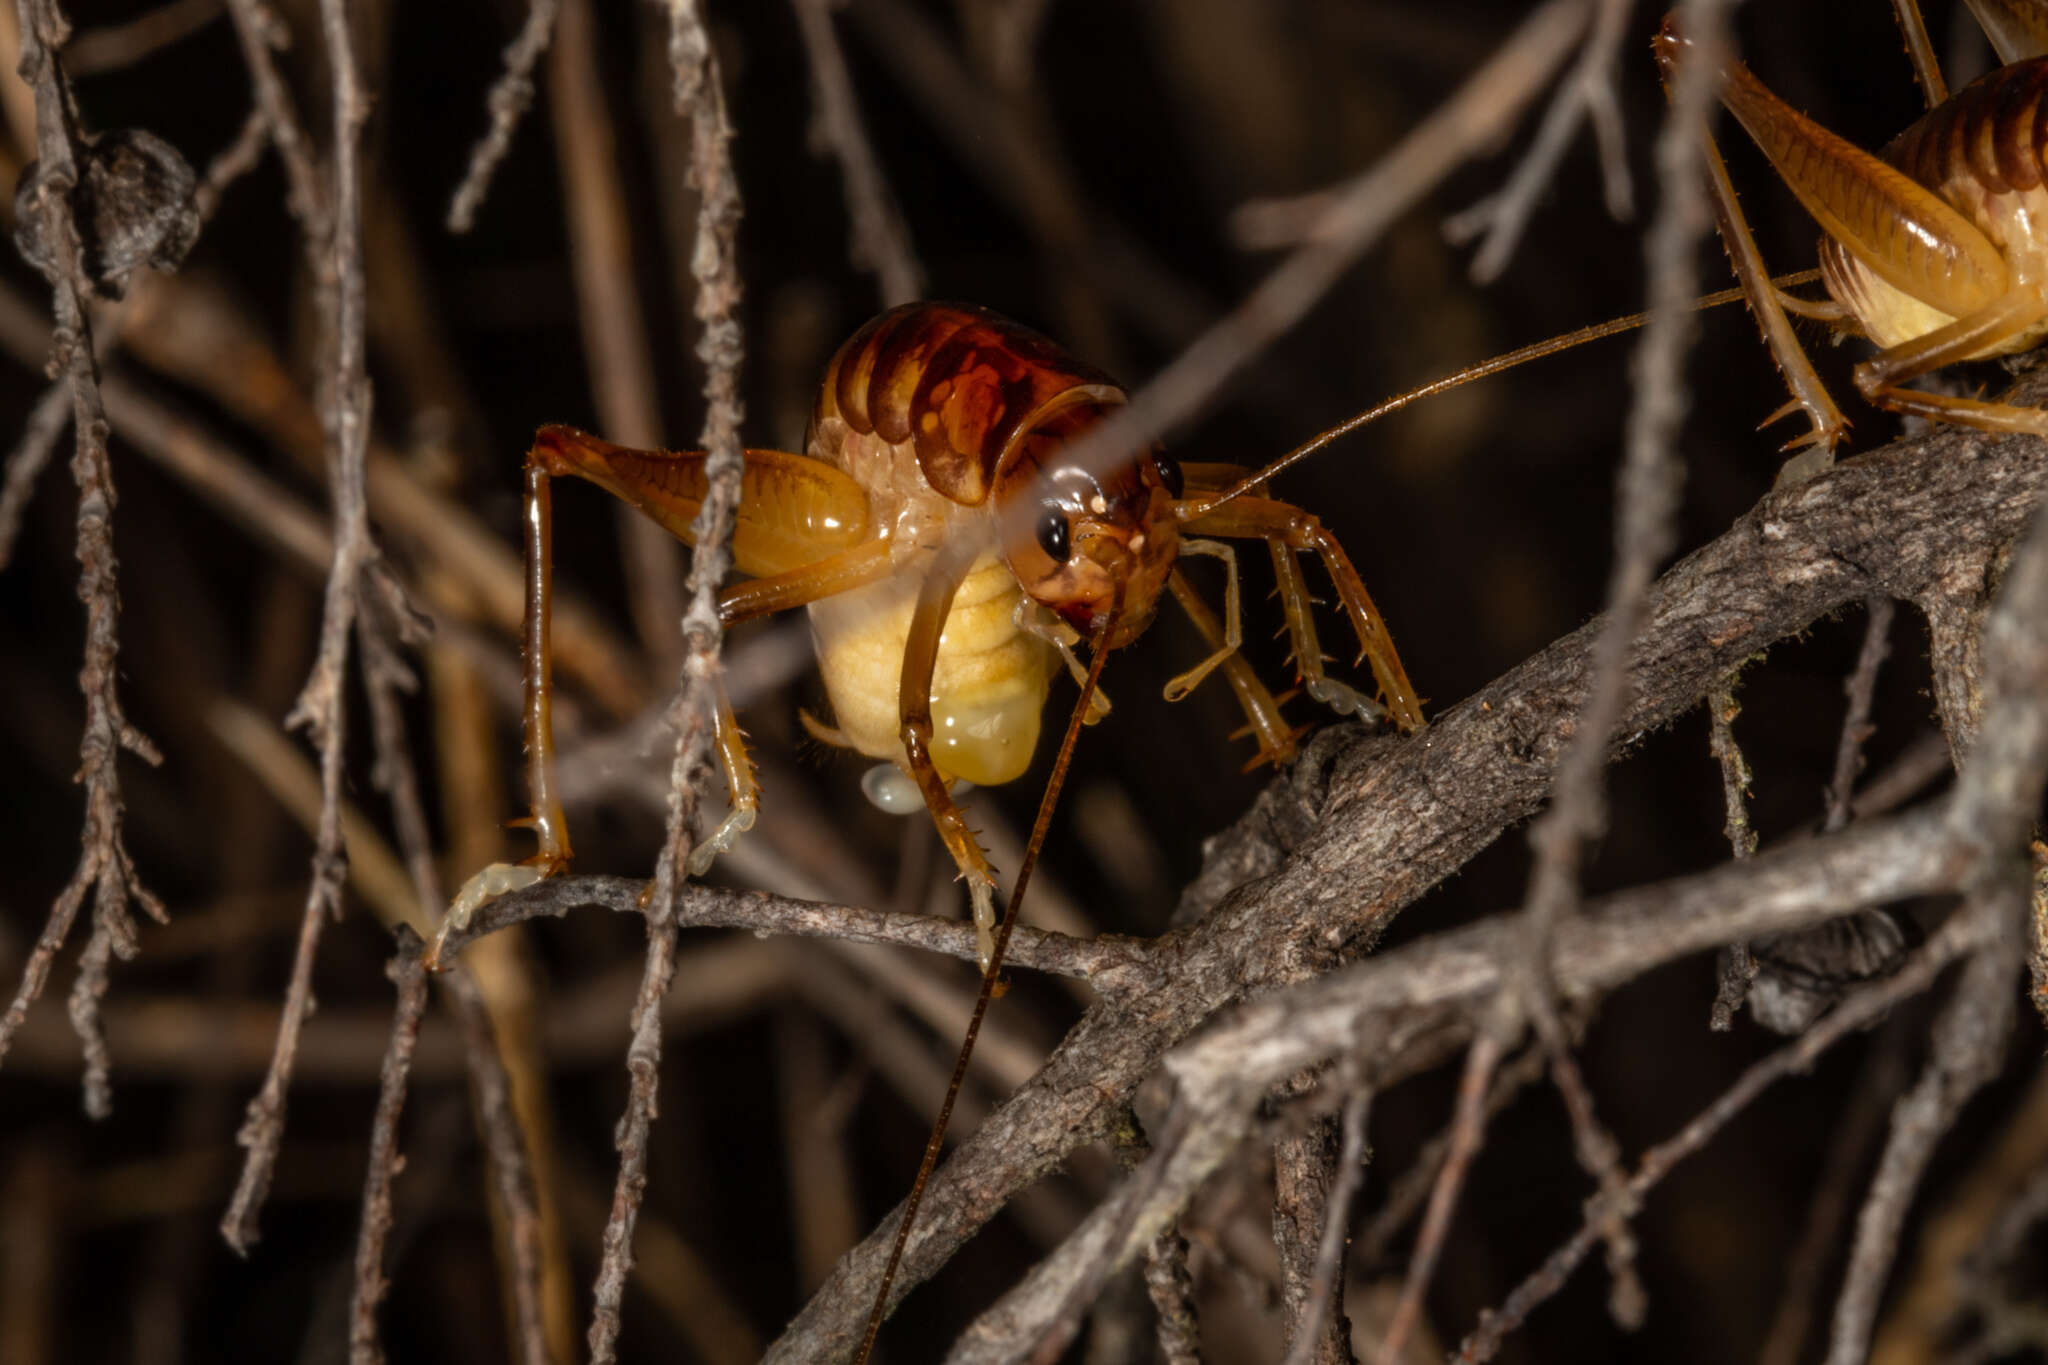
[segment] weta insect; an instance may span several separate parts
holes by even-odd
[[[1273,554],[1297,668],[1310,695],[1339,711],[1419,727],[1422,710],[1378,612],[1342,548],[1310,513],[1263,496],[1262,477],[1228,465],[1182,470],[1158,447],[1101,476],[1061,459],[1063,447],[1125,401],[1122,388],[1040,336],[977,307],[925,302],[885,312],[847,341],[827,367],[803,454],[749,449],[732,550],[744,580],[721,595],[724,624],[807,605],[836,723],[811,725],[817,738],[885,761],[914,784],[970,890],[983,972],[995,967],[994,874],[951,794],[955,780],[988,786],[1020,777],[1032,758],[1053,670],[1061,659],[1080,677],[1072,646],[1086,637],[1099,653],[1140,635],[1169,590],[1209,641],[1213,653],[1167,686],[1174,699],[1221,666],[1243,705],[1265,761],[1291,759],[1295,734],[1241,656],[1234,554],[1214,537],[1264,539]],[[517,867],[498,865],[471,879],[448,916],[458,927],[481,902],[565,868],[572,850],[554,784],[549,643],[553,478],[571,475],[597,483],[684,539],[705,491],[704,455],[620,447],[565,426],[541,429],[526,462],[527,605],[525,739],[535,856]],[[1386,701],[1385,709],[1326,673],[1297,553],[1320,557]],[[732,808],[690,858],[697,874],[754,822],[759,797],[731,706],[721,697],[716,731]],[[1230,573],[1225,619],[1219,624],[1175,565],[1183,551],[1222,557]],[[1024,533],[1005,532],[1006,514],[1023,498],[1036,502]],[[903,790],[881,781],[882,804],[903,805]]]
[[[1716,155],[1711,158],[1722,235],[1794,397],[1772,419],[1803,407],[1813,429],[1790,444],[1831,448],[1847,429],[1784,322],[1781,305],[1864,332],[1881,350],[1854,370],[1856,386],[1876,407],[1992,431],[2048,434],[2048,411],[1905,388],[1907,382],[1954,362],[2009,354],[2031,348],[2048,335],[2048,234],[2041,225],[2047,204],[2048,6],[2037,0],[1968,0],[2005,64],[1946,99],[1912,0],[1897,0],[1931,109],[1876,155],[1860,149],[1789,108],[1738,62],[1728,62],[1721,97],[1821,228],[1820,272],[1834,306],[1789,299],[1770,286]],[[1668,84],[1691,46],[1668,17],[1653,45]]]

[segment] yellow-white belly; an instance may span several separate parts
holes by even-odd
[[[984,786],[1018,778],[1031,763],[1056,655],[1050,644],[1017,628],[1016,615],[1022,595],[1009,569],[992,558],[979,563],[960,586],[943,631],[932,684],[932,759],[943,775]],[[855,749],[869,756],[903,762],[898,701],[903,658],[918,586],[914,572],[863,589],[825,599],[808,607],[819,663],[840,731]]]

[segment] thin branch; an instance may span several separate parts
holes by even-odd
[[[1823,1278],[1835,1268],[1844,1242],[1843,1229],[1854,1208],[1861,1175],[1869,1163],[1888,1110],[1905,1084],[1906,1021],[1896,1016],[1868,1048],[1845,1111],[1836,1121],[1821,1160],[1801,1233],[1788,1257],[1769,1330],[1755,1358],[1759,1365],[1797,1365],[1806,1358],[1805,1348],[1812,1321],[1825,1302]]]
[[[111,1112],[107,1054],[98,1015],[112,957],[133,957],[136,947],[130,901],[161,922],[167,918],[161,902],[142,885],[125,842],[117,763],[124,748],[154,764],[161,761],[152,743],[127,721],[117,690],[119,597],[111,521],[115,495],[88,303],[95,291],[72,201],[82,179],[71,93],[55,54],[69,30],[52,0],[18,0],[21,54],[18,72],[35,92],[38,158],[21,226],[39,234],[37,261],[52,286],[54,320],[49,369],[68,378],[75,440],[72,470],[79,493],[76,551],[81,570],[77,592],[86,609],[85,649],[78,683],[87,703],[77,778],[86,791],[81,857],[25,964],[21,985],[0,1024],[0,1061],[38,995],[82,905],[91,892],[93,926],[70,1002],[70,1015],[85,1049],[84,1105],[98,1119]]]
[[[126,22],[81,31],[66,47],[67,67],[74,76],[84,77],[120,69],[142,61],[211,24],[221,13],[221,0],[169,0]]]
[[[1308,1365],[1325,1321],[1336,1306],[1332,1301],[1342,1280],[1344,1252],[1349,1242],[1350,1214],[1364,1176],[1367,1122],[1372,1092],[1362,1089],[1347,1102],[1341,1122],[1342,1148],[1337,1160],[1335,1186],[1331,1189],[1323,1217],[1322,1236],[1301,1319],[1294,1328],[1294,1338],[1284,1365]],[[1340,1311],[1336,1320],[1345,1321]]]
[[[633,218],[616,149],[618,141],[599,49],[598,8],[591,0],[562,0],[552,51],[550,109],[564,185],[561,208],[568,227],[580,331],[598,422],[608,438],[630,447],[664,446],[660,390],[641,287],[636,277]],[[621,504],[614,508],[632,618],[641,645],[663,672],[678,667],[680,643],[677,624],[685,609],[681,585],[682,549],[670,534],[634,508]]]
[[[461,968],[440,975],[448,1005],[460,1029],[477,1118],[503,1214],[512,1321],[522,1365],[550,1365],[542,1308],[542,1263],[543,1225],[527,1134],[523,1132],[488,1001],[487,982]],[[390,602],[385,612],[365,612],[357,621],[376,757],[373,780],[389,799],[402,859],[411,878],[419,924],[430,924],[447,900],[433,857],[431,840],[398,694],[415,689],[416,681],[390,642],[385,614],[400,614],[408,609],[402,600]],[[396,584],[386,584],[388,595],[397,595]]]
[[[1733,724],[1741,709],[1735,695],[1736,676],[1732,675],[1706,700],[1710,723],[1710,752],[1720,764],[1725,814],[1724,831],[1730,843],[1732,856],[1739,860],[1754,856],[1759,843],[1749,818],[1747,801],[1753,774],[1733,734]],[[1748,942],[1731,943],[1719,966],[1717,993],[1710,1014],[1709,1028],[1718,1032],[1730,1031],[1758,972],[1758,964]]]
[[[1984,915],[1967,913],[1955,915],[1894,976],[1852,994],[1802,1037],[1753,1064],[1717,1099],[1669,1139],[1646,1152],[1629,1180],[1628,1194],[1638,1202],[1685,1158],[1699,1151],[1775,1081],[1810,1069],[1819,1056],[1841,1039],[1878,1021],[1895,1005],[1929,988],[1950,962],[1974,949],[1992,930]],[[1485,1312],[1452,1359],[1462,1365],[1490,1360],[1506,1336],[1519,1328],[1535,1308],[1559,1291],[1597,1241],[1601,1210],[1590,1210],[1582,1227],[1504,1299],[1499,1309]]]
[[[1595,647],[1593,685],[1576,725],[1574,739],[1560,765],[1549,809],[1532,827],[1529,838],[1536,857],[1526,901],[1530,951],[1520,960],[1539,965],[1549,958],[1544,946],[1559,919],[1571,913],[1577,899],[1581,857],[1586,843],[1604,828],[1606,813],[1601,781],[1608,741],[1627,705],[1629,653],[1644,620],[1651,581],[1674,541],[1680,471],[1672,447],[1685,406],[1681,377],[1683,360],[1698,323],[1690,302],[1696,292],[1695,247],[1710,225],[1695,125],[1716,94],[1718,63],[1707,58],[1685,67],[1673,93],[1672,108],[1657,144],[1662,204],[1646,248],[1651,308],[1636,359],[1636,384],[1627,429],[1625,461],[1618,475],[1616,545],[1601,633]],[[1686,30],[1708,55],[1725,41],[1725,0],[1693,0],[1683,10]],[[1549,993],[1541,981],[1530,981],[1522,1006],[1536,1012]]]
[[[368,1164],[361,1204],[362,1213],[355,1259],[349,1335],[351,1365],[381,1365],[385,1358],[376,1328],[376,1308],[389,1284],[383,1273],[384,1244],[392,1222],[392,1183],[403,1162],[398,1150],[398,1132],[411,1062],[427,1000],[429,977],[422,963],[424,943],[408,926],[396,930],[397,950],[386,971],[399,990],[390,1039],[381,1072],[378,1100],[370,1136]]]
[[[1905,1217],[1938,1142],[1954,1124],[1965,1102],[1998,1072],[2017,1007],[2018,923],[2024,900],[2020,887],[2009,884],[1984,896],[1982,917],[1991,920],[1991,940],[1973,956],[1935,1029],[1934,1053],[1918,1083],[1894,1106],[1891,1131],[1862,1211],[1835,1314],[1827,1365],[1855,1365],[1867,1359],[1872,1329],[1883,1290],[1897,1252]]]
[[[530,0],[526,21],[516,39],[503,51],[504,70],[489,92],[485,103],[491,119],[489,128],[474,146],[465,175],[453,194],[445,221],[448,232],[460,234],[472,230],[477,212],[488,195],[495,172],[510,149],[512,138],[534,97],[533,71],[550,44],[559,9],[558,0]]]
[[[250,75],[255,105],[261,112],[286,176],[288,209],[300,223],[309,260],[316,266],[332,229],[329,200],[320,183],[312,143],[300,121],[287,86],[272,56],[290,45],[290,32],[282,19],[262,0],[225,0]]]
[[[1436,1260],[1431,1234],[1443,1235],[1482,1121],[1492,1067],[1526,1020],[1550,1056],[1555,1077],[1576,1079],[1550,984],[1541,975],[1557,925],[1576,911],[1584,847],[1605,828],[1606,808],[1602,781],[1609,741],[1627,705],[1629,654],[1646,615],[1651,580],[1675,542],[1680,471],[1673,446],[1685,406],[1680,371],[1697,323],[1691,304],[1696,289],[1695,246],[1710,222],[1702,179],[1700,140],[1690,132],[1716,93],[1718,63],[1702,61],[1682,71],[1657,148],[1662,204],[1645,248],[1651,306],[1638,351],[1624,462],[1618,474],[1616,544],[1601,632],[1594,647],[1592,683],[1556,776],[1549,809],[1531,825],[1529,839],[1535,855],[1523,909],[1523,939],[1511,949],[1509,988],[1495,1001],[1473,1049],[1460,1090],[1459,1117],[1472,1131],[1455,1128],[1450,1157],[1443,1167],[1403,1291],[1379,1355],[1382,1365],[1393,1365],[1415,1320]],[[1611,1141],[1593,1120],[1582,1086],[1561,1085],[1573,1116],[1578,1150],[1610,1193],[1619,1179]],[[1683,10],[1687,31],[1710,53],[1725,41],[1725,0],[1690,0]],[[1626,1232],[1610,1223],[1610,1259],[1619,1267],[1628,1265]]]
[[[855,266],[874,272],[884,306],[890,307],[917,299],[923,295],[924,274],[911,245],[908,232],[868,142],[857,99],[832,22],[833,0],[793,0],[811,72],[814,103],[813,139],[828,147],[840,166],[851,227],[850,254]]]
[[[1622,38],[1628,31],[1633,7],[1625,0],[1603,0],[1579,62],[1558,89],[1531,146],[1504,188],[1445,222],[1445,235],[1455,243],[1486,234],[1471,266],[1471,278],[1481,285],[1495,282],[1505,268],[1541,195],[1552,186],[1558,164],[1583,120],[1592,124],[1598,150],[1608,213],[1618,220],[1633,216],[1633,200],[1614,76]]]
[[[672,976],[677,935],[677,890],[689,852],[700,792],[716,771],[713,746],[722,633],[715,592],[730,570],[730,542],[743,464],[739,370],[743,353],[738,311],[741,289],[735,256],[741,202],[730,159],[731,128],[728,123],[719,67],[695,0],[670,0],[670,60],[674,69],[676,110],[691,119],[692,161],[701,204],[693,263],[699,286],[696,314],[704,329],[697,350],[706,367],[706,419],[699,443],[708,451],[706,495],[694,524],[689,607],[682,620],[686,654],[676,716],[677,740],[668,825],[647,910],[649,943],[627,1060],[631,1083],[626,1111],[618,1126],[619,1172],[605,1232],[589,1339],[592,1365],[605,1365],[614,1358],[633,1231],[646,1181],[647,1139],[652,1123],[661,1052],[661,1004]]]
[[[1588,0],[1547,0],[1504,42],[1494,56],[1388,154],[1338,193],[1313,237],[1278,266],[1236,307],[1206,330],[1113,415],[1067,447],[1063,457],[1069,466],[1106,472],[1210,403],[1240,369],[1298,322],[1376,241],[1410,208],[1469,157],[1502,137],[1570,53],[1590,14]],[[1015,523],[990,527],[996,537],[1027,533],[1032,497],[1013,499]]]
[[[1375,1358],[1379,1365],[1396,1365],[1402,1358],[1405,1342],[1420,1316],[1423,1297],[1443,1248],[1458,1195],[1483,1136],[1488,1091],[1504,1043],[1499,1029],[1487,1026],[1478,1031],[1468,1051],[1457,1094],[1457,1105],[1441,1170],[1434,1182],[1401,1291]]]
[[[1831,831],[1844,827],[1851,817],[1853,793],[1863,762],[1863,746],[1875,729],[1870,720],[1878,674],[1889,652],[1889,638],[1896,606],[1889,597],[1873,597],[1866,605],[1866,631],[1855,668],[1843,686],[1849,703],[1838,743],[1836,759],[1827,799],[1824,830]]]
[[[316,663],[287,724],[305,727],[320,750],[321,809],[306,903],[271,1070],[249,1108],[237,1140],[249,1152],[221,1228],[230,1246],[243,1255],[254,1242],[285,1126],[285,1098],[304,1018],[311,1005],[311,977],[324,921],[340,915],[346,866],[342,819],[345,772],[346,672],[364,573],[374,559],[366,508],[366,460],[372,394],[364,363],[366,292],[363,274],[359,135],[368,110],[355,61],[344,0],[321,0],[320,13],[333,82],[333,186],[329,260],[323,262],[322,319],[331,325],[322,416],[328,442],[335,534]],[[294,165],[282,127],[291,117],[288,107],[265,98],[268,52],[252,60],[259,93],[288,169]],[[255,0],[235,0],[238,30]],[[294,188],[308,206],[315,201],[309,184]]]
[[[1320,1365],[1356,1365],[1351,1348],[1351,1324],[1340,1302],[1333,1313],[1326,1311],[1347,1236],[1331,1254],[1340,1258],[1320,1285],[1331,1217],[1349,1218],[1349,1203],[1338,1204],[1334,1193],[1341,1182],[1344,1134],[1338,1115],[1318,1114],[1296,1129],[1282,1134],[1272,1150],[1273,1186],[1272,1237],[1280,1268],[1280,1309],[1284,1317],[1289,1360]],[[1279,1106],[1303,1107],[1302,1100],[1327,1102],[1317,1092],[1351,1087],[1352,1079],[1332,1072],[1308,1072],[1291,1079],[1269,1102]]]
[[[881,911],[798,899],[761,892],[692,885],[677,888],[674,917],[679,928],[739,928],[761,934],[802,936],[914,948],[968,961],[976,957],[974,927],[919,912]],[[1141,990],[1156,981],[1147,943],[1111,935],[1088,941],[1019,923],[1006,958],[1010,965],[1086,980],[1105,994]],[[444,942],[444,960],[452,960],[469,942],[509,926],[542,917],[560,917],[579,907],[594,906],[625,914],[641,914],[646,882],[619,877],[566,875],[506,894],[480,908],[463,929],[449,933]]]
[[[0,571],[11,563],[27,505],[33,496],[35,483],[55,452],[57,442],[70,424],[75,400],[69,384],[61,383],[50,386],[32,409],[19,440],[6,459],[4,481],[0,481]]]
[[[1420,1150],[1411,1166],[1394,1181],[1381,1208],[1366,1225],[1359,1238],[1361,1262],[1369,1268],[1388,1257],[1388,1249],[1404,1227],[1424,1208],[1442,1165],[1448,1157],[1453,1131],[1449,1125]],[[1541,1048],[1526,1048],[1518,1057],[1497,1069],[1487,1103],[1486,1118],[1490,1123],[1529,1086],[1544,1077],[1548,1058]]]
[[[1147,1251],[1144,1277],[1147,1293],[1154,1306],[1160,1355],[1167,1365],[1201,1365],[1199,1325],[1195,1310],[1193,1286],[1188,1264],[1188,1242],[1176,1226],[1161,1232]]]
[[[1189,1246],[1177,1219],[1160,1231],[1147,1250],[1143,1277],[1147,1296],[1153,1304],[1159,1353],[1166,1365],[1202,1365],[1200,1333],[1188,1260]],[[1134,1110],[1125,1109],[1107,1136],[1118,1176],[1128,1178],[1152,1155],[1153,1149]]]

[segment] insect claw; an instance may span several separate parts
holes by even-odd
[[[688,875],[701,876],[707,871],[718,854],[730,850],[741,835],[753,827],[756,817],[755,808],[742,806],[732,809],[706,839],[692,848],[687,865]]]
[[[504,895],[537,883],[561,870],[566,860],[548,855],[539,855],[522,863],[492,863],[470,877],[459,890],[449,905],[424,959],[424,964],[429,971],[441,971],[444,945],[449,936],[465,931],[481,908]]]
[[[1385,718],[1387,710],[1380,702],[1370,699],[1352,687],[1332,679],[1324,678],[1309,682],[1308,690],[1311,697],[1343,716],[1353,716],[1366,724],[1376,724]]]

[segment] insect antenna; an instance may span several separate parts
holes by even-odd
[[[1040,802],[1038,810],[989,959],[942,1104],[930,1134],[874,1299],[854,1365],[867,1365],[887,1310],[888,1298],[930,1178],[934,1170],[981,1027],[996,990],[1006,950],[1065,779],[1078,738],[1110,650],[1107,646],[1123,612],[1125,579],[1120,565],[1114,568],[1112,603],[1096,634],[1088,668]]]
[[[1636,313],[1579,329],[1490,358],[1383,401],[1326,430],[1263,467],[1248,474],[1222,492],[1184,501],[1176,511],[1182,521],[1195,519],[1247,493],[1293,465],[1355,431],[1412,404],[1532,361],[1643,326],[1649,314]],[[1743,299],[1741,288],[1731,288],[1701,297],[1692,304],[1694,310],[1703,310]],[[1774,278],[1771,283],[1781,289],[1815,281],[1821,273],[1815,268]]]

